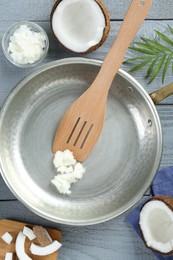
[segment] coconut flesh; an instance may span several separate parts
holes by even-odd
[[[36,244],[32,243],[30,247],[30,250],[33,255],[45,256],[53,253],[59,249],[62,245],[61,243],[60,243],[56,240],[55,239],[52,243],[44,247],[42,246],[40,246]]]
[[[8,244],[10,244],[13,239],[13,238],[10,233],[6,232],[5,233],[2,237],[1,237],[4,242]]]
[[[143,236],[145,242],[148,247],[162,254],[168,254],[168,255],[173,253],[173,212],[172,210],[164,200],[161,201],[160,199],[155,199],[146,203],[143,207],[140,213],[140,219],[139,223]]]
[[[33,231],[33,230],[26,226],[24,226],[23,230],[23,234],[30,240],[32,240],[36,238],[36,236]]]
[[[17,236],[15,245],[16,253],[19,259],[20,260],[32,260],[32,258],[31,258],[26,254],[25,249],[25,244],[26,236],[24,235],[22,231],[20,231]]]
[[[27,237],[31,240],[37,237],[38,232],[35,233],[37,233],[35,236],[34,231],[27,227],[24,227],[23,230],[18,233],[15,244],[16,254],[19,260],[31,260],[33,259],[29,257],[25,251],[25,242]],[[30,250],[33,255],[44,256],[51,254],[57,251],[62,245],[61,243],[56,240],[52,241],[51,237],[49,235],[47,231],[46,234],[50,240],[49,239],[49,243],[47,246],[43,246],[32,243],[30,247]],[[43,245],[44,241],[41,241],[42,240],[40,239],[45,240],[45,231],[44,233],[44,237],[39,231],[39,236],[38,243],[40,240]],[[37,232],[39,227],[39,226],[34,226],[37,227]],[[11,256],[6,256],[9,257]]]
[[[107,36],[109,29],[110,25],[107,11],[103,5],[104,4],[99,5],[97,1],[93,0],[61,0],[63,1],[58,1],[55,5],[52,10],[51,17],[51,24],[52,30],[54,35],[62,45],[68,49],[77,53],[84,53],[97,48],[104,41]]]

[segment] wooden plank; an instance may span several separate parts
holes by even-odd
[[[3,200],[14,200],[15,198],[11,191],[10,190],[7,186],[2,177],[0,175],[0,201]]]
[[[152,260],[156,259],[151,252],[135,234],[133,230],[123,221],[127,213],[117,218],[101,224],[87,227],[72,227],[52,223],[37,216],[16,200],[7,187],[0,176],[0,218],[10,218],[26,222],[45,225],[63,230],[63,246],[60,252],[59,260],[68,260],[101,260],[105,259],[110,260],[118,259],[122,260],[126,259],[133,260]],[[28,1],[21,0],[15,1],[3,0],[1,4],[0,13],[1,14],[0,39],[5,30],[13,21],[22,20],[34,20],[44,27],[48,33],[50,40],[50,48],[49,53],[44,63],[57,59],[76,56],[80,56],[64,50],[53,38],[50,32],[49,16],[54,0],[40,0],[39,5],[37,0]],[[157,21],[145,21],[136,38],[137,40],[140,36],[153,37],[153,30],[157,29],[165,33],[165,27],[167,23],[173,26],[173,4],[172,0],[153,0],[153,5],[147,19],[167,19],[161,22]],[[171,165],[173,161],[173,140],[172,136],[173,128],[173,98],[171,97],[161,103],[166,105],[159,105],[157,108],[163,128],[164,140],[164,149],[161,163],[161,167]],[[0,107],[12,89],[21,78],[37,68],[29,69],[19,69],[7,63],[2,53],[2,49],[0,49]],[[94,58],[102,60],[116,37],[121,22],[111,22],[111,31],[107,40],[100,49],[87,55],[80,55],[83,57]],[[103,0],[111,14],[111,19],[122,20],[129,4],[131,0]],[[133,75],[149,93],[162,86],[161,81],[161,74],[149,87],[145,78],[146,68]],[[171,71],[169,69],[164,85],[170,83],[173,79]],[[130,64],[123,64],[122,68],[127,71],[133,66]],[[133,57],[133,52],[127,52],[126,57]],[[7,201],[8,198],[15,201]]]
[[[172,10],[173,6],[172,0],[166,0],[166,5],[164,1],[160,0],[153,0],[152,8],[151,8],[149,13],[147,19],[172,19],[173,14]],[[124,18],[126,12],[128,7],[130,4],[131,0],[120,0],[122,1],[114,0],[115,1],[107,0],[103,0],[104,3],[108,10],[109,10],[111,19],[117,19],[119,20]]]
[[[46,20],[49,21],[50,14],[52,7],[54,3],[54,0],[42,0],[38,2],[37,0],[28,1],[22,0],[14,1],[3,0],[1,3],[1,7],[0,11],[1,17],[1,21],[14,21],[27,20],[42,21]],[[172,0],[167,0],[165,5],[165,1],[159,0],[153,0],[153,4],[148,16],[148,19],[172,19],[173,13],[173,7]],[[113,0],[103,0],[104,3],[110,14],[111,19],[122,20],[124,17],[131,0],[120,0],[122,1],[117,0],[111,1]]]
[[[173,164],[173,125],[173,106],[165,106],[159,105],[161,106],[157,106],[157,110],[159,114],[163,131],[163,151],[161,163],[161,167],[172,166]]]
[[[97,225],[82,227],[75,227],[57,224],[50,222],[39,217],[24,207],[19,201],[8,202],[0,202],[0,218],[6,218],[26,222],[34,224],[44,225],[50,227],[55,228],[62,231],[62,243],[63,245],[59,252],[59,260],[87,260],[91,259],[108,260],[118,259],[137,260],[154,260],[155,258],[149,249],[147,249],[142,241],[129,226],[125,221],[126,213],[119,217],[103,223]]]
[[[78,55],[66,50],[62,47],[56,41],[51,34],[50,29],[48,22],[38,22],[47,32],[50,40],[50,47],[48,55],[42,64],[58,59],[70,57],[82,57],[103,60],[106,54],[112,45],[117,35],[121,22],[111,22],[111,30],[107,40],[102,46],[95,51],[91,53],[84,55]],[[0,48],[0,77],[1,81],[0,96],[0,108],[4,101],[12,89],[23,77],[36,69],[38,67],[34,67],[29,69],[24,69],[16,67],[8,62],[4,56]],[[146,90],[150,93],[159,88],[172,82],[173,81],[173,77],[171,69],[168,70],[164,84],[161,83],[161,73],[151,85],[148,85],[145,77],[147,68],[144,69],[132,74]],[[160,22],[146,21],[143,24],[136,37],[135,40],[139,40],[140,36],[145,36],[151,38],[155,37],[154,32],[153,34],[154,29],[160,30],[162,32],[166,33],[166,27],[168,23],[173,27],[173,21],[164,21]],[[2,37],[4,30],[12,23],[9,21],[7,22],[3,22],[0,28],[0,37]],[[121,68],[128,72],[130,68],[135,65],[131,64],[122,64]],[[133,51],[129,50],[128,49],[125,59],[133,57],[136,55]],[[162,102],[164,104],[173,104],[173,97],[171,97]]]

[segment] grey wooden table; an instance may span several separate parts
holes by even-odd
[[[0,176],[0,219],[5,218],[46,225],[60,229],[63,235],[62,243],[64,244],[60,252],[59,259],[66,260],[103,260],[138,259],[143,260],[155,259],[150,250],[146,248],[141,240],[137,237],[135,233],[124,220],[127,213],[117,218],[98,225],[83,227],[74,227],[57,224],[52,223],[39,217],[30,211],[16,199],[7,187],[2,178]],[[47,31],[50,41],[50,49],[47,57],[44,63],[46,63],[57,59],[75,56],[73,53],[67,51],[58,45],[50,33],[49,16],[54,0],[16,0],[1,0],[0,3],[0,39],[7,27],[16,21],[24,20],[28,20],[36,22],[42,26]],[[163,32],[166,30],[166,25],[169,24],[173,26],[173,0],[153,0],[153,5],[147,18],[137,35],[136,38],[141,36],[152,37],[154,29],[158,29]],[[110,13],[111,21],[111,30],[107,41],[95,52],[81,56],[103,60],[107,52],[115,39],[125,13],[131,0],[103,0]],[[170,97],[163,101],[157,107],[163,129],[164,141],[164,145],[163,154],[161,162],[161,167],[173,165],[173,97]],[[0,47],[0,107],[2,107],[3,103],[16,84],[26,75],[35,69],[22,69],[12,66],[6,61]],[[143,86],[149,93],[161,87],[161,74],[156,79],[149,87],[145,78],[145,70],[143,70],[133,75]],[[173,82],[173,76],[169,70],[164,85]],[[122,65],[122,68],[127,71],[130,69],[130,65]],[[133,55],[129,50],[125,56],[130,57]],[[144,198],[149,196],[145,194]]]

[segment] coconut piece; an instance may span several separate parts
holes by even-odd
[[[94,50],[101,46],[106,39],[108,35],[110,28],[110,20],[108,11],[104,5],[101,0],[72,0],[57,0],[52,9],[50,23],[51,21],[51,27],[53,34],[58,41],[65,47],[70,50],[77,53],[86,53]]]
[[[13,260],[13,253],[9,252],[8,251],[5,255],[5,260]]]
[[[36,236],[31,228],[30,228],[26,226],[24,226],[23,231],[23,233],[30,241],[36,238]]]
[[[41,246],[46,246],[52,243],[52,239],[49,234],[47,230],[44,227],[40,226],[34,226],[33,229],[34,234],[35,234],[38,241]]]
[[[26,236],[24,235],[22,231],[20,231],[17,236],[15,246],[17,256],[19,259],[20,260],[31,260],[33,259],[29,257],[25,252],[25,244]]]
[[[34,255],[44,256],[49,255],[57,251],[62,245],[61,243],[60,243],[56,240],[55,239],[52,243],[44,247],[39,245],[37,245],[33,243],[31,244],[30,249],[31,253]]]
[[[1,238],[2,238],[2,239],[5,243],[10,244],[13,239],[13,238],[10,233],[7,232],[3,234]]]
[[[70,166],[72,166],[76,164],[76,160],[74,158],[73,153],[69,150],[68,149],[62,152],[63,151],[57,151],[55,154],[55,156],[53,162],[54,164],[57,169],[57,171],[60,171],[61,173],[66,172],[66,168]]]
[[[143,238],[146,244],[146,246],[164,255],[172,255],[173,253],[173,199],[172,197],[164,196],[155,196],[146,203],[142,208],[140,212],[140,218],[139,223]]]
[[[74,158],[73,154],[70,150],[66,149],[63,153],[63,166],[71,166],[76,164],[76,160]]]
[[[85,172],[85,169],[81,163],[77,162],[73,155],[73,153],[69,150],[68,149],[64,151],[57,151],[55,154],[55,156],[53,162],[57,170],[57,171],[61,173],[54,177],[51,181],[56,187],[59,192],[63,194],[71,194],[70,188],[72,183],[76,183],[77,181],[83,177],[83,173]]]

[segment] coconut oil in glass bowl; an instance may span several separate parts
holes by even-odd
[[[49,40],[47,35],[43,28],[38,25],[35,23],[27,21],[21,21],[23,22],[18,22],[9,27],[5,33],[2,40],[2,47],[4,54],[9,61],[13,64],[19,67],[26,68],[35,66],[43,61],[43,60],[46,56],[49,48]]]

